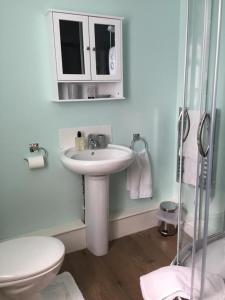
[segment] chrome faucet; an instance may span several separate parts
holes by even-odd
[[[89,134],[88,137],[88,149],[102,149],[107,147],[107,145],[106,136],[103,134]]]
[[[89,134],[88,137],[88,149],[97,149],[98,147],[96,136],[97,135],[91,134]]]

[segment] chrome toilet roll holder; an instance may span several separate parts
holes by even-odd
[[[29,149],[30,153],[33,153],[37,151],[40,152],[42,151],[44,154],[43,156],[45,161],[47,161],[48,156],[48,152],[44,147],[40,147],[38,143],[31,143],[33,144],[29,144]],[[28,162],[28,159],[26,158],[23,159]]]

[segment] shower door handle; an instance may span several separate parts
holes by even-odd
[[[185,107],[185,109],[181,111],[178,119],[178,132],[180,132],[180,127],[182,119],[183,111],[184,113],[184,123],[187,119],[187,127],[186,125],[185,130],[183,134],[183,142],[185,142],[188,136],[190,129],[190,118],[188,112],[188,111]]]
[[[176,181],[179,182],[180,172],[182,168],[183,170],[183,156],[181,162],[180,159],[180,150],[181,144],[185,142],[188,136],[190,129],[190,119],[187,108],[182,109],[181,107],[179,110],[180,112],[178,120],[178,134],[177,153],[177,158],[176,177]],[[183,138],[182,135],[182,131],[181,133],[182,125],[182,119],[184,123],[183,126]],[[182,140],[181,142],[181,138],[182,136]],[[183,116],[184,113],[184,118]],[[181,165],[182,163],[182,167]]]
[[[209,149],[209,144],[204,150],[203,140],[204,126],[205,128],[206,121],[210,122],[210,116],[209,114],[205,112],[202,116],[202,117],[199,124],[197,134],[197,143],[199,152],[202,157],[206,157],[208,153]]]

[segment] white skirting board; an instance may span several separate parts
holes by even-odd
[[[118,215],[110,219],[110,240],[116,239],[124,236],[144,230],[157,226],[158,222],[156,215],[156,210],[147,210],[149,211],[144,211],[136,213],[129,213],[122,215]],[[66,248],[66,253],[72,252],[86,248],[85,224],[80,226],[82,227],[76,229],[68,230],[68,232],[63,232],[59,234],[54,235],[61,240],[64,244]]]
[[[224,211],[217,213],[210,213],[209,215],[208,234],[209,235],[210,235],[225,231],[224,230]],[[188,220],[184,222],[184,230],[189,236],[193,237],[194,233],[194,221],[192,220]],[[201,229],[201,233],[203,234],[204,220],[202,220],[200,221]],[[203,237],[203,235],[201,236]]]
[[[153,210],[131,211],[127,212],[110,217],[109,236],[110,240],[116,239],[127,235],[141,231],[154,227],[158,225],[158,220],[156,216],[157,209],[151,209]],[[60,239],[64,244],[66,248],[66,253],[72,252],[86,248],[86,227],[84,223],[80,220],[75,220],[74,222],[60,226],[52,228],[48,228],[41,230],[17,236],[15,238],[27,236],[54,236]]]

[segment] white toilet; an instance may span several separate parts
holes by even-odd
[[[38,300],[42,299],[40,292],[46,287],[59,271],[63,261],[65,252],[65,247],[61,241],[52,237],[35,236],[31,237],[27,237],[10,240],[0,243],[0,300],[6,300],[10,299],[15,300]]]

